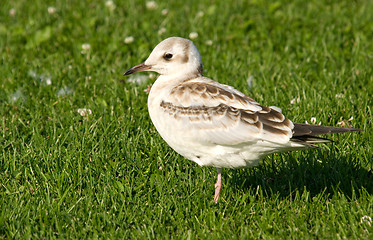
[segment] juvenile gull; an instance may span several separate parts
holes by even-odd
[[[202,72],[203,68],[201,56],[194,44],[189,40],[177,37],[171,37],[158,44],[144,63],[135,66],[126,71],[124,75],[145,71],[153,71],[160,74],[150,90],[148,101],[148,109],[152,121],[162,138],[177,152],[186,158],[195,162],[201,166],[212,166],[216,168],[218,174],[215,189],[214,202],[218,201],[222,185],[221,173],[223,168],[241,168],[257,166],[262,158],[271,153],[316,147],[315,143],[329,142],[329,140],[315,136],[321,134],[361,131],[361,129],[317,126],[295,123],[288,119],[274,107],[263,106],[241,92],[228,85],[221,84],[203,76]]]

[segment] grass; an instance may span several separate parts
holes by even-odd
[[[373,217],[372,99],[373,93],[373,4],[370,0],[352,1],[237,1],[233,4],[228,1],[158,1],[156,9],[148,9],[144,1],[115,1],[114,7],[104,1],[24,1],[0,1],[0,239],[74,238],[203,239],[275,238],[330,239],[372,239],[373,223],[368,219]],[[164,38],[172,36],[188,37],[192,31],[200,34],[194,41],[203,56],[206,76],[237,88],[265,105],[274,105],[283,109],[283,113],[296,122],[309,122],[313,116],[324,125],[336,126],[341,120],[365,132],[332,136],[335,143],[314,150],[271,155],[263,160],[263,164],[255,168],[223,171],[223,187],[220,203],[214,204],[213,199],[216,171],[212,168],[202,168],[178,155],[160,138],[149,118],[146,105],[147,93],[143,91],[154,80],[146,75],[146,81],[136,84],[121,76],[126,69],[145,60],[154,46]],[[82,116],[76,111],[82,108],[90,109],[92,113]],[[133,43],[123,43],[128,36],[134,37]],[[249,75],[254,80],[249,88],[247,81]],[[162,15],[162,10],[167,8],[169,13]],[[90,48],[83,49],[82,44],[89,44]]]

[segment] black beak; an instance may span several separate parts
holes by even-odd
[[[127,70],[123,75],[126,76],[124,75],[129,75],[133,73],[144,71],[151,69],[151,66],[149,65],[145,65],[145,63],[141,63],[141,64],[135,66]]]

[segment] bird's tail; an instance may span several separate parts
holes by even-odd
[[[330,140],[325,138],[317,137],[316,135],[328,134],[337,133],[353,132],[358,131],[362,131],[364,130],[355,128],[333,127],[325,126],[311,125],[298,123],[294,123],[293,136],[291,139],[294,142],[300,143],[311,147],[315,147],[317,146],[313,144],[315,143],[322,143],[333,142]]]

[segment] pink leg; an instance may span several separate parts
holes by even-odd
[[[219,198],[222,186],[222,180],[221,175],[222,169],[220,168],[216,168],[217,170],[218,175],[217,177],[217,181],[215,185],[215,194],[214,199],[215,203],[217,203]]]

